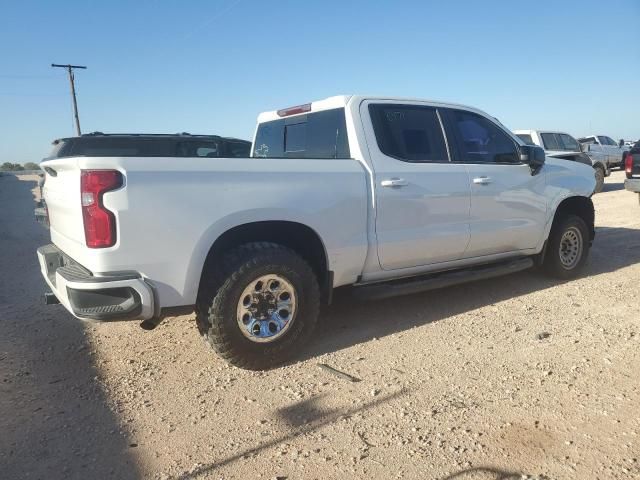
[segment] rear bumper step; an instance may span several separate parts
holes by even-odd
[[[626,179],[624,185],[626,190],[637,193],[640,193],[640,178],[632,178],[630,179]]]
[[[411,294],[484,279],[492,278],[527,269],[534,265],[534,260],[529,257],[503,262],[483,265],[465,269],[453,270],[400,280],[359,286],[354,291],[355,296],[362,299],[382,299],[397,296]]]
[[[47,245],[39,248],[37,252],[43,276],[53,292],[44,295],[47,304],[59,302],[76,317],[82,320],[104,321],[131,320],[135,319],[146,320],[154,317],[154,296],[152,286],[136,272],[114,273],[102,276],[96,276],[67,256],[54,245]]]

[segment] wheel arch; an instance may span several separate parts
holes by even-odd
[[[544,246],[540,256],[539,261],[543,261],[546,254],[546,249],[548,242],[550,233],[557,224],[560,219],[567,215],[577,215],[585,221],[589,230],[589,241],[592,242],[595,236],[595,210],[591,198],[583,196],[572,196],[564,199],[559,203],[555,210],[553,219],[546,233]]]
[[[302,223],[286,220],[269,220],[267,221],[256,221],[235,226],[220,234],[210,247],[204,261],[199,279],[199,291],[208,272],[212,270],[225,253],[240,245],[255,242],[270,242],[282,245],[291,249],[301,256],[310,265],[317,276],[324,300],[329,302],[333,285],[333,275],[329,268],[328,254],[325,246],[319,234],[312,228]]]

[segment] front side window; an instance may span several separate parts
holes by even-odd
[[[492,121],[475,113],[461,110],[447,110],[448,126],[452,131],[452,135],[456,140],[456,161],[471,163],[520,163],[519,152],[516,142]]]
[[[443,133],[435,108],[415,105],[381,104],[370,104],[369,109],[377,142],[382,153],[397,159],[409,162],[449,162]]]
[[[564,148],[562,149],[570,151],[576,151],[576,152],[580,151],[580,148],[578,143],[574,138],[567,134],[561,134],[563,133],[559,134],[560,140]]]
[[[617,144],[614,140],[607,136],[598,136],[599,141],[601,145],[613,146],[617,146]]]
[[[254,157],[263,157],[267,158],[280,157],[286,157],[316,159],[341,159],[350,158],[344,108],[337,108],[263,123],[258,126],[253,154]]]

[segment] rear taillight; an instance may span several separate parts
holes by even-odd
[[[103,193],[122,187],[122,174],[114,170],[81,170],[81,199],[86,245],[91,248],[101,248],[113,246],[116,242],[116,227],[114,214],[103,206]]]
[[[633,156],[630,152],[626,152],[625,157],[624,167],[627,174],[632,174],[633,164]]]

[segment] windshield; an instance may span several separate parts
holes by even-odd
[[[522,140],[526,145],[535,145],[530,134],[516,134],[516,136]]]

